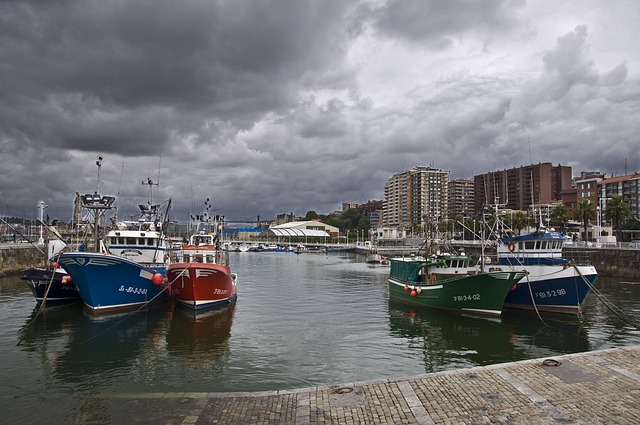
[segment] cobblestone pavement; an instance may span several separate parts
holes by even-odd
[[[602,424],[640,424],[640,346],[619,348],[409,377],[402,379],[352,383],[343,385],[270,392],[238,393],[204,393],[124,394],[95,400],[101,408],[83,418],[76,418],[78,423],[126,423],[192,425],[197,424],[287,424],[295,425],[332,424]]]

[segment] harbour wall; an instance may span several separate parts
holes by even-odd
[[[44,259],[45,255],[36,248],[29,244],[23,243],[4,243],[0,245],[0,276],[21,273],[25,268],[40,267],[44,265]]]

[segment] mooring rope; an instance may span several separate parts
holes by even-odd
[[[615,314],[621,319],[628,324],[636,328],[636,329],[640,329],[640,324],[636,323],[629,317],[619,308],[616,306],[601,293],[583,274],[579,269],[575,263],[573,266],[584,281],[590,289],[603,304],[611,311]]]

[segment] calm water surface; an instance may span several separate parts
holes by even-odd
[[[63,422],[82,415],[83,410],[94,409],[97,395],[121,392],[213,392],[278,390],[403,376],[621,346],[640,344],[640,332],[613,313],[592,293],[587,298],[582,319],[544,316],[544,323],[533,313],[509,313],[496,320],[408,307],[388,301],[387,285],[388,267],[364,264],[363,257],[350,254],[231,253],[231,268],[239,274],[238,301],[231,307],[197,315],[167,304],[141,313],[91,317],[79,305],[51,306],[38,315],[32,294],[18,276],[0,278],[0,349],[1,355],[0,370],[3,419],[14,423],[47,420]],[[599,277],[596,287],[636,322],[640,322],[640,283]]]

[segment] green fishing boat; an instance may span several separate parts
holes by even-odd
[[[465,273],[443,276],[441,272],[443,268],[447,267],[447,263],[441,259],[427,259],[416,257],[410,258],[390,258],[389,293],[390,298],[409,304],[473,314],[497,316],[501,314],[505,299],[511,289],[515,287],[516,283],[526,275],[526,271],[500,271],[480,272],[470,269]]]

